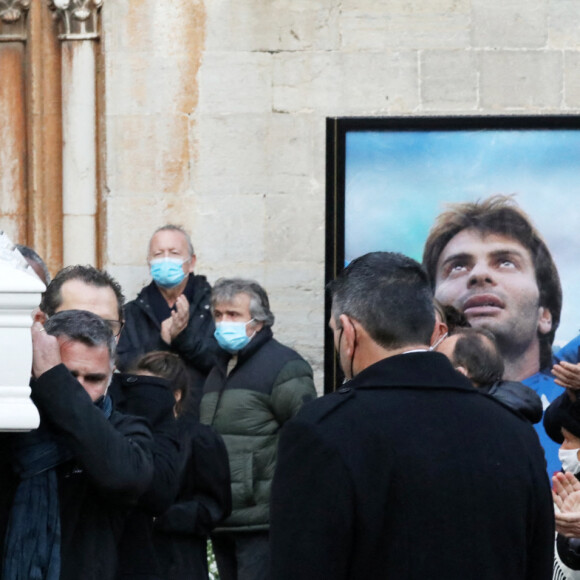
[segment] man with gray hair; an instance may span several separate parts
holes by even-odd
[[[109,325],[96,314],[80,310],[68,310],[54,314],[43,325],[37,320],[32,327],[33,357],[31,396],[40,411],[42,425],[31,433],[14,435],[10,442],[12,461],[8,472],[1,475],[12,483],[3,489],[0,504],[8,509],[0,513],[0,529],[3,548],[2,577],[8,579],[24,578],[112,580],[116,577],[118,545],[129,509],[149,486],[153,473],[151,449],[152,437],[145,420],[116,412],[107,393],[114,369],[115,339]]]
[[[269,577],[269,542],[268,538],[270,489],[275,466],[278,435],[282,426],[295,415],[304,403],[316,397],[311,367],[299,354],[275,340],[271,328],[275,320],[265,291],[256,281],[233,278],[217,280],[212,293],[212,311],[216,326],[215,337],[221,349],[216,364],[208,376],[201,405],[201,421],[210,424],[222,435],[228,451],[232,484],[233,513],[215,531],[212,540],[221,580],[263,580]]]
[[[157,350],[170,350],[179,355],[186,364],[190,375],[192,391],[192,413],[197,414],[203,381],[213,364],[213,355],[217,348],[212,337],[214,327],[210,311],[211,288],[205,277],[194,274],[196,258],[190,237],[182,227],[174,225],[165,225],[155,231],[149,243],[148,258],[152,282],[140,291],[136,299],[125,305],[125,325],[118,344],[118,369],[126,373],[141,355]]]

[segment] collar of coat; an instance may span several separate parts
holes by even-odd
[[[471,391],[476,391],[468,379],[455,370],[445,355],[435,352],[411,352],[386,358],[366,368],[344,385],[352,388],[393,387],[418,388],[447,388]]]

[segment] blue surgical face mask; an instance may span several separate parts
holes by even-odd
[[[237,352],[245,347],[253,337],[255,333],[250,337],[246,335],[246,326],[254,320],[252,319],[247,322],[238,322],[224,321],[216,323],[216,328],[214,335],[220,347],[228,352],[233,353]]]
[[[149,261],[152,279],[162,288],[169,289],[178,285],[184,280],[185,276],[182,265],[185,261],[180,258],[172,258],[168,257],[164,258],[156,258]]]

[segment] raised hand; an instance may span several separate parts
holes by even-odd
[[[175,302],[175,310],[171,312],[171,316],[162,322],[161,327],[161,337],[163,341],[170,345],[176,336],[182,332],[187,327],[189,320],[189,303],[187,299],[184,295],[180,295]]]

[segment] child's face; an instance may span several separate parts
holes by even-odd
[[[576,449],[580,449],[580,438],[574,435],[564,428],[562,426],[561,431],[564,438],[564,441],[561,446],[561,449],[568,450]]]

